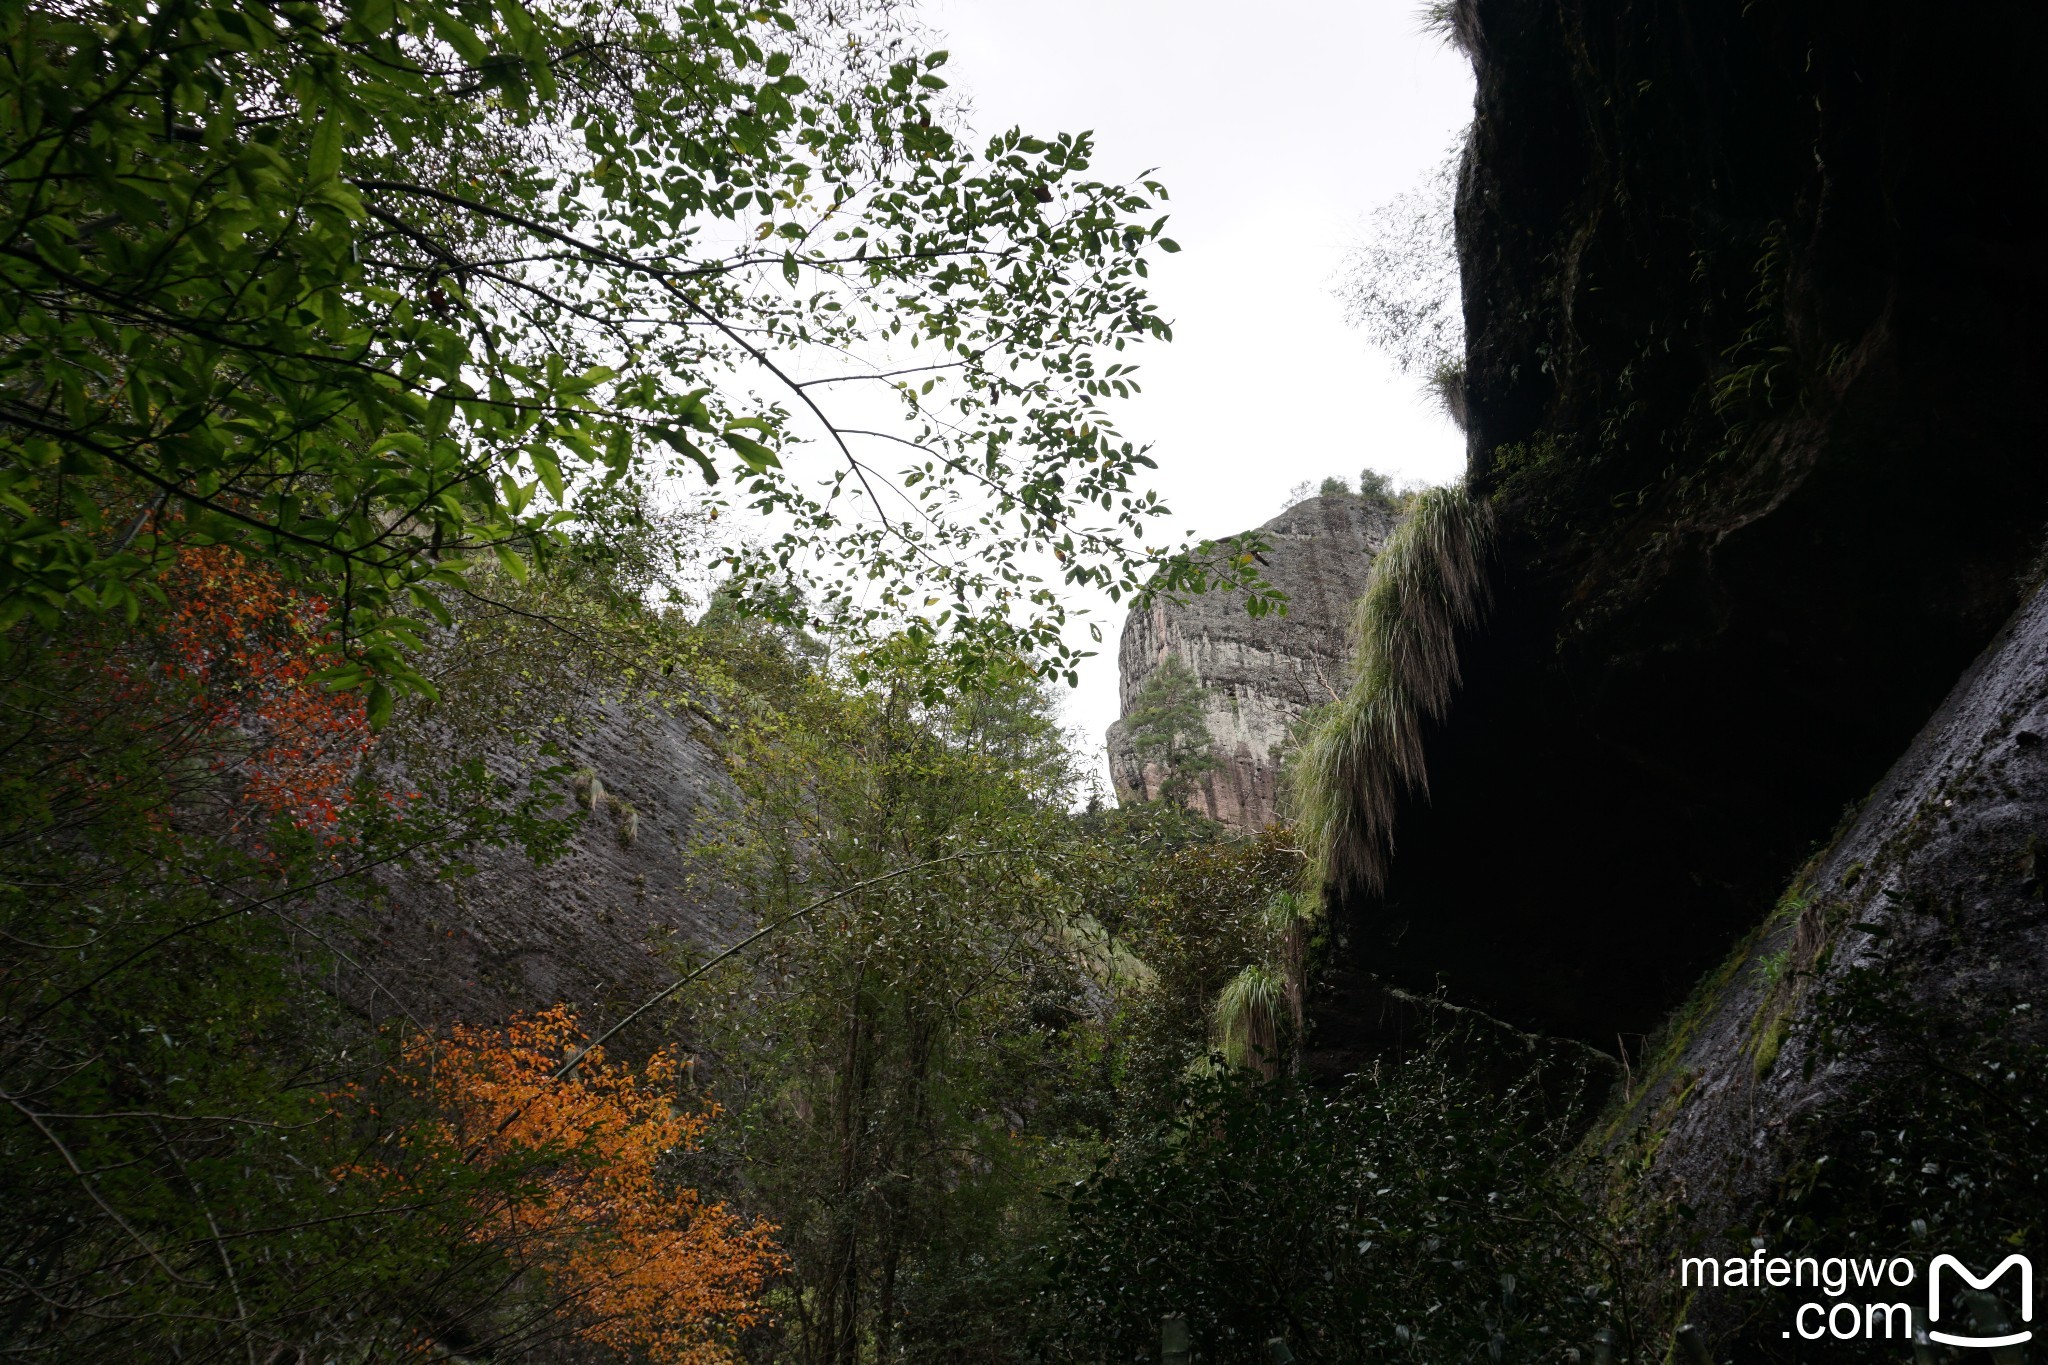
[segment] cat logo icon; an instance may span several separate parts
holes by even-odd
[[[1936,1257],[1929,1267],[1929,1323],[1938,1322],[1943,1304],[1941,1273],[1944,1267],[1951,1268],[1974,1290],[1985,1291],[2011,1268],[2018,1266],[2020,1279],[2020,1316],[2023,1321],[2031,1322],[2033,1311],[2033,1284],[2031,1263],[2025,1255],[2015,1253],[2009,1256],[1987,1275],[1979,1278],[1953,1256],[1945,1254]],[[1997,1347],[2023,1343],[2031,1340],[2031,1329],[2004,1335],[1987,1337],[1958,1335],[1932,1329],[1930,1324],[1929,1339],[1943,1344],[1961,1347]]]

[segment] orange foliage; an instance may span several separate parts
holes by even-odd
[[[275,571],[225,546],[183,546],[157,583],[164,605],[140,633],[80,636],[61,652],[66,662],[92,676],[60,723],[82,748],[100,748],[109,725],[138,753],[154,748],[174,771],[196,762],[214,773],[231,773],[241,780],[240,795],[259,813],[289,820],[300,828],[330,833],[352,798],[352,780],[372,742],[362,695],[329,690],[317,674],[334,661],[327,603],[294,590]],[[80,789],[99,790],[103,784],[82,769],[73,774]]]
[[[704,1365],[732,1359],[719,1338],[759,1322],[762,1284],[786,1264],[765,1222],[746,1224],[733,1212],[663,1180],[658,1168],[666,1153],[694,1149],[716,1111],[682,1112],[670,1102],[679,1065],[670,1053],[659,1053],[640,1070],[606,1063],[594,1049],[569,1081],[552,1076],[580,1040],[571,1012],[560,1006],[498,1029],[455,1027],[449,1040],[420,1039],[407,1048],[402,1082],[428,1099],[442,1117],[426,1130],[408,1134],[407,1146],[461,1153],[469,1161],[527,1172],[517,1194],[485,1202],[467,1235],[492,1242],[541,1271],[587,1339],[658,1362]]]
[[[256,745],[238,764],[247,781],[246,795],[271,813],[290,818],[301,827],[330,828],[347,799],[351,777],[371,743],[361,694],[332,692],[314,679],[329,639],[326,602],[294,592],[274,572],[225,546],[182,547],[164,583],[170,610],[157,629],[169,657],[160,667],[160,676],[194,690],[204,722],[214,729],[235,728],[253,737]]]

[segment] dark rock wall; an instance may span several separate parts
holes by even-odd
[[[1747,1249],[1749,1234],[1773,1231],[1756,1222],[1801,1151],[1799,1137],[1819,1133],[1859,1087],[1921,1050],[1927,1038],[1900,1035],[1905,1019],[1932,1017],[1951,1038],[1989,1033],[2001,1018],[2029,1019],[2048,997],[2048,917],[2036,855],[2048,814],[2048,596],[2037,594],[1961,682],[1862,810],[1684,1030],[1683,1043],[1631,1110],[1661,1135],[1647,1179],[1652,1191],[1690,1207],[1708,1245]],[[1912,1011],[1880,1016],[1848,1046],[1820,1047],[1816,1003],[1835,994],[1858,972],[1902,991]],[[1702,1323],[1733,1322],[1754,1298],[1736,1292],[1728,1303],[1697,1302],[1692,1312]],[[1886,1112],[1887,1121],[1940,1124],[1949,1115]]]
[[[1347,682],[1352,608],[1394,523],[1394,508],[1381,500],[1331,493],[1297,504],[1251,533],[1267,546],[1261,573],[1288,597],[1286,615],[1249,616],[1240,597],[1220,592],[1131,612],[1119,648],[1120,696],[1126,716],[1147,679],[1168,655],[1177,655],[1203,685],[1215,766],[1201,777],[1187,804],[1229,827],[1254,832],[1277,819],[1280,755],[1302,713],[1333,700]],[[1118,799],[1129,802],[1157,799],[1165,775],[1141,760],[1121,719],[1105,736]]]
[[[2048,366],[2048,129],[2041,69],[2048,10],[2010,4],[1959,10],[1901,3],[1756,4],[1733,0],[1467,0],[1458,18],[1479,75],[1475,120],[1457,208],[1467,317],[1470,477],[1500,518],[1494,612],[1463,650],[1465,685],[1429,748],[1430,793],[1401,812],[1393,874],[1383,896],[1338,887],[1338,925],[1353,966],[1612,1049],[1649,1030],[1769,907],[1791,872],[1883,772],[2022,597],[2048,520],[2048,413],[2032,392]]]
[[[679,963],[735,940],[749,930],[737,890],[721,872],[710,846],[719,836],[720,819],[739,801],[705,718],[658,696],[585,694],[534,699],[564,715],[564,761],[594,773],[607,798],[585,814],[563,857],[538,867],[516,848],[479,850],[466,874],[445,881],[387,876],[372,922],[360,924],[366,972],[347,989],[370,1013],[389,1015],[394,1006],[423,1023],[492,1022],[561,1001],[574,1007],[586,1026],[601,1027],[674,978]],[[500,774],[518,781],[517,760],[500,753],[490,760]]]

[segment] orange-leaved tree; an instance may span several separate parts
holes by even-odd
[[[718,1110],[678,1108],[675,1084],[683,1066],[671,1052],[658,1052],[641,1068],[606,1061],[600,1049],[591,1049],[570,1078],[556,1079],[560,1066],[584,1041],[568,1008],[560,1006],[493,1028],[455,1026],[447,1038],[420,1037],[408,1046],[396,1077],[432,1114],[405,1131],[406,1169],[375,1172],[416,1194],[423,1181],[449,1188],[452,1165],[495,1175],[472,1186],[460,1235],[493,1245],[538,1276],[555,1307],[586,1340],[665,1365],[705,1365],[730,1360],[733,1336],[761,1321],[761,1288],[785,1263],[769,1224],[744,1218],[668,1177],[664,1160],[694,1149]]]
[[[288,818],[301,827],[331,828],[371,739],[361,694],[329,690],[316,679],[319,672],[333,663],[327,602],[292,589],[275,570],[224,546],[182,547],[165,582],[168,609],[156,627],[169,657],[157,663],[158,675],[193,689],[195,702],[213,728],[240,728],[254,741],[238,759],[248,797],[270,814]]]
[[[209,805],[235,810],[234,825],[280,820],[329,839],[355,795],[353,783],[373,740],[361,693],[332,690],[321,677],[335,663],[328,603],[291,587],[275,569],[222,545],[180,546],[151,586],[161,608],[141,631],[87,630],[52,650],[59,680],[46,686],[38,727],[75,799],[119,799],[152,807],[161,819]]]

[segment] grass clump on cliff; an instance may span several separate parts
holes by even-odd
[[[1428,790],[1422,743],[1423,722],[1443,717],[1459,680],[1456,632],[1476,622],[1485,606],[1484,562],[1492,529],[1491,511],[1460,488],[1440,488],[1421,494],[1375,563],[1355,616],[1356,659],[1350,686],[1306,739],[1295,771],[1293,788],[1299,824],[1321,883],[1378,886],[1384,884],[1396,803],[1407,790]]]
[[[1215,1016],[1218,1045],[1227,1062],[1234,1067],[1257,1070],[1270,1078],[1280,1068],[1287,1007],[1287,984],[1279,973],[1260,963],[1244,968],[1225,987],[1217,1000]]]

